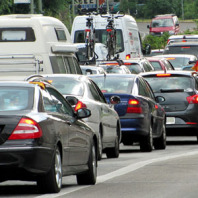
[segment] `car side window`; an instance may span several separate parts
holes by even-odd
[[[149,96],[147,94],[145,88],[142,82],[139,80],[138,87],[139,96],[140,95],[147,97]]]
[[[66,114],[72,116],[73,116],[73,110],[72,108],[67,102],[62,95],[55,90],[51,88],[49,88],[48,86],[47,91],[43,91],[43,95],[44,107],[46,111],[55,112]]]
[[[150,86],[148,82],[144,80],[145,86],[147,90],[147,94],[148,93],[150,98],[154,100],[155,100],[155,97],[151,87]]]
[[[96,84],[95,82],[91,81],[91,82],[97,91],[98,94],[100,99],[100,102],[105,103],[107,103],[105,98],[103,94],[99,88]]]
[[[94,100],[99,101],[100,101],[100,98],[97,92],[97,91],[91,82],[90,80],[88,83],[88,84],[90,91]]]

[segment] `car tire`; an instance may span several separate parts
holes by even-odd
[[[39,177],[37,181],[37,185],[40,191],[48,193],[56,193],[60,192],[62,184],[62,164],[61,155],[59,149],[60,148],[56,148],[56,149],[52,164],[50,171],[45,175]]]
[[[89,168],[86,172],[76,175],[78,185],[94,185],[96,183],[97,173],[97,156],[96,147],[94,141],[93,142],[91,146],[91,149],[89,158],[88,163],[88,168]]]
[[[166,148],[166,129],[165,124],[163,124],[162,131],[162,133],[160,137],[155,139],[154,140],[154,148],[157,150],[162,150]]]
[[[119,147],[120,143],[119,145],[118,135],[115,140],[115,146],[111,148],[106,148],[106,150],[105,150],[107,158],[118,158],[119,157],[119,153],[120,145]]]
[[[103,151],[103,147],[102,134],[100,129],[98,140],[98,146],[99,144],[98,149],[98,160],[101,160],[102,158]]]
[[[145,137],[144,136],[140,142],[140,150],[143,152],[151,152],[153,149],[153,137],[152,126],[150,126],[148,135]]]

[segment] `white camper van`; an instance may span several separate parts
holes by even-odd
[[[116,27],[116,33],[117,47],[116,51],[119,52],[119,58],[122,59],[126,59],[134,57],[138,57],[142,56],[142,53],[141,40],[137,24],[135,20],[132,16],[128,15],[123,15],[125,16],[114,19],[115,29]],[[84,35],[86,27],[86,20],[88,16],[82,15],[84,16],[78,16],[74,19],[71,32],[72,42],[77,43],[81,43],[85,42],[85,35]],[[107,23],[107,18],[103,17],[100,15],[93,15],[93,27],[95,28],[96,40],[95,42],[106,44],[107,33],[106,28],[108,21]]]
[[[47,16],[39,15],[5,15],[0,17],[0,79],[20,79],[28,76],[34,74],[59,73],[74,73],[83,74],[78,63],[75,53],[78,49],[72,44],[70,35],[67,29],[63,23],[59,20],[55,18]]]

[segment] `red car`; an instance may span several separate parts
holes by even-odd
[[[152,19],[150,26],[148,24],[147,28],[149,28],[149,33],[152,35],[160,36],[161,35],[165,32],[167,32],[171,35],[173,35],[178,34],[179,30],[179,22],[177,16],[174,14],[163,14],[165,15],[160,15],[154,16],[156,17]]]
[[[174,69],[173,65],[165,58],[159,57],[152,56],[154,57],[147,57],[147,58],[152,65],[156,71],[164,70],[165,71],[170,70],[174,70]]]

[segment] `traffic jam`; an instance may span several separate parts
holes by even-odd
[[[148,43],[143,49],[136,20],[130,15],[124,14],[100,14],[90,13],[86,15],[75,16],[70,34],[66,26],[56,18],[40,15],[29,14],[0,16],[0,39],[1,43],[0,58],[0,182],[11,180],[35,181],[40,193],[57,193],[61,191],[63,177],[75,175],[77,185],[95,185],[97,181],[97,170],[100,162],[104,159],[119,158],[120,154],[120,145],[129,146],[138,145],[140,152],[151,152],[155,150],[165,150],[167,146],[167,136],[172,135],[178,136],[182,135],[198,137],[198,77],[196,72],[198,68],[197,56],[198,52],[197,35],[171,35],[164,50],[153,51]],[[164,30],[157,28],[162,23],[166,23],[164,31],[172,33],[173,29],[168,28],[174,20],[177,32],[179,27],[176,15],[169,14],[156,17],[148,28],[151,34],[157,35]]]

